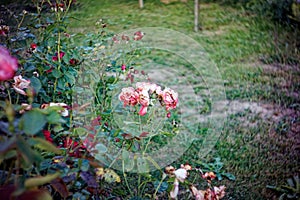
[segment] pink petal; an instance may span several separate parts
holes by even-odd
[[[147,106],[142,106],[139,112],[140,117],[141,116],[144,116],[147,112]]]

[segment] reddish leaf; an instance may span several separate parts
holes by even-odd
[[[34,190],[30,190],[26,191],[15,199],[18,200],[52,200],[52,198],[48,191],[47,190],[39,189],[41,190],[35,189]]]
[[[100,116],[96,117],[96,118],[92,120],[91,125],[93,126],[97,126],[101,125],[101,121],[100,123],[101,119],[101,116]]]
[[[60,194],[62,198],[66,199],[69,195],[69,191],[68,191],[67,187],[64,182],[61,178],[58,178],[56,179],[52,181],[51,181],[50,185],[54,188],[54,190]]]
[[[121,135],[126,139],[131,139],[132,137],[132,135],[130,134],[125,133]]]
[[[52,200],[52,198],[48,191],[47,190],[39,189],[28,190],[24,192],[18,196],[14,197],[12,196],[14,191],[15,191],[15,186],[13,185],[8,185],[0,188],[0,193],[1,199],[7,200],[6,199],[25,200]]]
[[[0,193],[1,199],[10,199],[11,194],[13,193],[15,189],[14,185],[7,185],[0,188]]]
[[[150,133],[148,132],[142,132],[139,137],[148,137],[146,136]]]

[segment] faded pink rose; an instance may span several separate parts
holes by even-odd
[[[216,174],[215,176],[214,172],[206,172],[203,176],[202,174],[202,178],[209,180],[212,180],[216,178]]]
[[[119,98],[124,104],[124,106],[131,105],[133,106],[137,104],[138,102],[139,96],[137,92],[136,92],[134,88],[130,87],[126,88],[123,88],[121,94],[120,92]]]
[[[195,200],[205,200],[204,195],[205,191],[199,190],[194,186],[192,186],[194,185],[190,186],[190,189],[195,198]]]
[[[149,94],[147,90],[141,90],[143,91],[139,91],[138,94],[139,95],[138,102],[139,103],[143,106],[147,107],[148,105],[149,107],[150,99]]]
[[[8,32],[9,34],[9,28],[10,30],[9,26],[3,25],[1,26],[0,27],[0,35],[7,36]]]
[[[215,192],[216,199],[220,199],[224,197],[225,195],[225,189],[227,188],[223,185],[219,187],[214,187],[214,194]]]
[[[11,79],[14,76],[15,72],[18,68],[18,62],[16,58],[12,57],[6,49],[0,46],[0,81],[3,81]]]
[[[147,112],[147,108],[149,107],[145,106],[141,106],[139,113],[140,116],[144,116]]]
[[[27,88],[28,88],[30,84],[30,80],[27,80],[23,78],[22,77],[20,74],[19,76],[15,76],[14,78],[14,82],[13,87],[16,92],[23,95],[27,95],[25,91],[23,90]]]
[[[155,90],[155,93],[159,96],[163,95],[162,94],[162,91],[160,86],[157,86]]]
[[[141,40],[145,34],[146,33],[140,32],[142,31],[138,31],[134,33],[134,35],[133,39],[136,40]]]
[[[169,88],[165,88],[161,93],[161,96],[163,100],[166,107],[167,112],[168,111],[172,109],[175,109],[177,105],[178,101],[178,93],[177,93],[173,90]]]
[[[147,109],[149,105],[150,101],[150,98],[147,90],[141,90],[143,91],[139,91],[138,94],[139,95],[138,99],[138,103],[141,104],[141,109],[140,107],[139,115],[143,116],[144,115],[147,113]]]
[[[32,109],[32,105],[30,105],[26,103],[22,103],[21,106],[21,110],[19,110],[19,113],[22,114],[26,112],[27,111],[31,110]]]
[[[180,182],[184,182],[184,181],[187,177],[188,174],[186,169],[182,168],[178,169],[174,172],[174,173],[176,177],[176,180],[177,178]]]
[[[55,103],[51,102],[49,105],[50,107],[55,106],[56,106],[64,108],[60,111],[59,112],[63,117],[67,117],[69,115],[69,111],[67,109],[68,105],[64,103]]]
[[[158,86],[156,84],[147,82],[137,82],[136,85],[137,90],[140,91],[147,91],[147,92],[149,91],[151,93],[155,92]]]

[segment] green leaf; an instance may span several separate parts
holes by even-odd
[[[24,69],[27,73],[28,72],[35,70],[37,68],[30,62],[28,62],[24,64]]]
[[[47,175],[45,176],[36,177],[32,178],[26,179],[24,184],[26,188],[30,188],[42,185],[48,183],[49,183],[53,180],[59,177],[61,173],[57,172],[56,173]]]
[[[15,148],[16,144],[16,137],[13,137],[8,140],[0,143],[0,155],[3,155],[10,150],[14,148]]]
[[[24,160],[27,166],[29,166],[33,164],[35,162],[39,162],[43,160],[41,156],[31,148],[25,140],[20,136],[19,136],[16,141],[18,152],[21,153],[22,157]]]
[[[236,179],[236,178],[233,174],[229,173],[223,173],[222,175],[226,177],[230,180],[235,181]]]
[[[138,157],[137,160],[137,167],[139,172],[141,173],[145,173],[149,172],[149,167],[148,162],[145,158],[141,157]]]
[[[63,57],[62,60],[67,64],[69,64],[69,61],[71,58],[69,54],[70,53],[66,53]]]
[[[106,165],[110,165],[109,164],[108,160],[103,156],[105,155],[100,154],[96,154],[95,157],[95,159],[101,162]]]
[[[64,74],[68,83],[72,85],[75,83],[75,77],[73,76],[74,75],[69,72],[67,72]]]
[[[56,78],[60,78],[62,75],[62,74],[59,70],[55,69],[52,71],[52,75]]]
[[[26,134],[34,135],[39,132],[43,128],[46,123],[46,118],[42,113],[37,110],[33,109],[33,110],[26,112],[22,117],[23,125],[23,129]]]
[[[45,170],[51,167],[52,165],[52,159],[45,159],[40,163],[39,168],[40,172],[41,170]]]
[[[35,77],[31,77],[30,79],[31,83],[31,85],[34,89],[36,93],[40,93],[39,92],[42,86],[40,80],[39,79]]]
[[[64,130],[64,128],[60,125],[58,125],[54,127],[53,130],[53,131],[57,133]]]
[[[128,151],[124,150],[123,149],[122,156],[122,160],[124,165],[125,171],[131,171],[134,167],[134,161],[131,157],[130,159],[130,153]]]
[[[57,112],[52,110],[47,116],[46,118],[49,123],[54,124],[64,123],[65,122],[62,118],[60,114]]]
[[[162,182],[160,185],[160,187],[159,184],[160,182],[159,181],[155,181],[153,184],[155,189],[156,187],[157,189],[158,185],[159,187],[158,190],[157,191],[161,193],[167,190],[169,185],[168,184],[167,182]]]
[[[76,128],[75,127],[73,131],[74,135],[81,137],[83,137],[88,135],[88,131],[84,128],[80,127]]]
[[[83,171],[88,171],[90,166],[89,161],[84,159],[81,161],[80,169]]]
[[[102,154],[106,153],[107,151],[107,147],[104,145],[100,143],[95,146],[99,153]]]
[[[31,140],[32,140],[37,144],[33,145],[42,150],[46,150],[46,151],[55,153],[56,154],[60,154],[62,153],[60,149],[59,149],[51,143],[41,138],[37,138],[38,137],[34,138],[31,138]]]

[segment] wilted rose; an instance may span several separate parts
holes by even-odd
[[[22,77],[20,74],[19,76],[15,76],[14,78],[14,82],[13,87],[16,92],[23,95],[27,95],[25,91],[23,90],[27,88],[28,88],[30,84],[30,80],[27,80],[23,78]]]
[[[126,88],[123,88],[121,94],[120,92],[119,98],[124,104],[124,106],[130,105],[133,106],[137,104],[138,102],[139,95],[138,94],[135,90],[134,88],[130,87]]]
[[[168,111],[172,109],[176,108],[178,101],[178,94],[176,92],[169,88],[165,88],[161,93],[161,96],[165,105],[167,111]]]
[[[187,177],[188,174],[186,169],[180,168],[181,169],[177,169],[174,173],[174,174],[176,177],[180,182],[184,182],[184,181]]]

